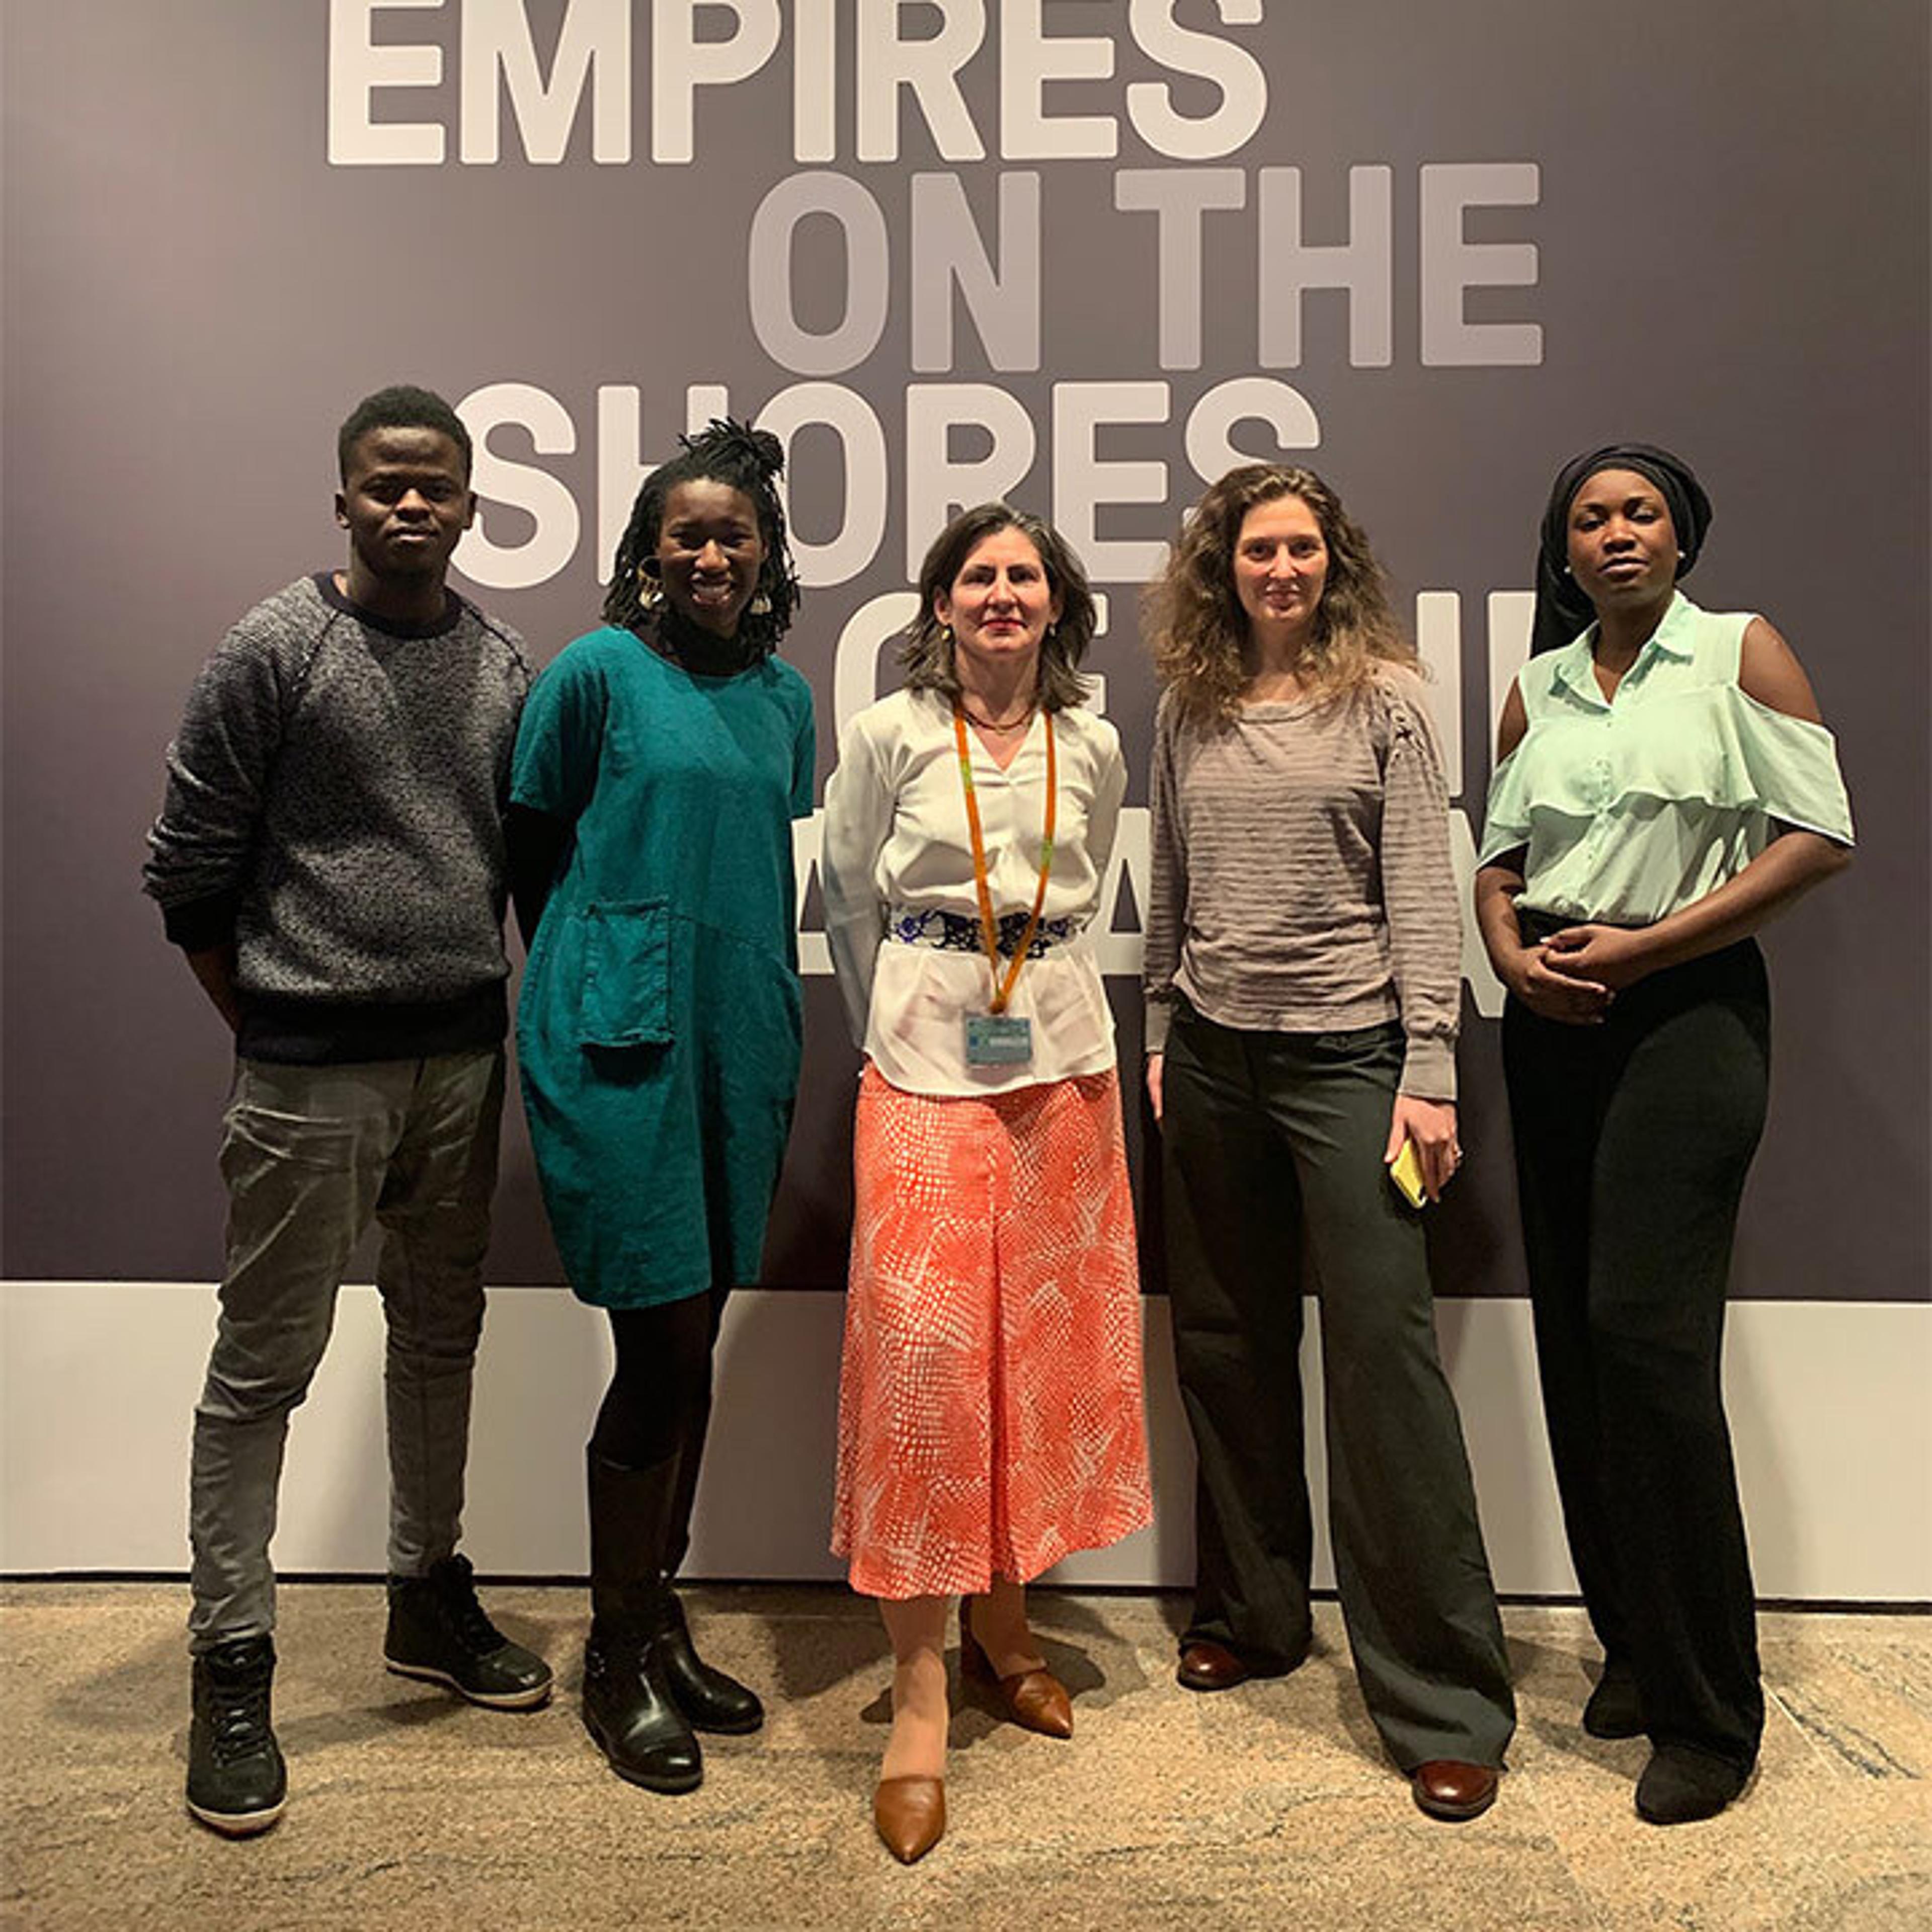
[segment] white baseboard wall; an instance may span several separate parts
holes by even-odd
[[[1932,1599],[1932,1304],[1749,1302],[1731,1310],[1726,1382],[1760,1594],[1768,1598],[1888,1604]],[[0,1572],[185,1571],[185,1476],[190,1417],[214,1318],[213,1291],[202,1284],[0,1282]],[[688,1576],[797,1580],[842,1576],[826,1550],[842,1300],[832,1294],[746,1291],[733,1298],[724,1334],[712,1436]],[[478,1378],[465,1548],[486,1574],[580,1575],[586,1568],[581,1450],[608,1368],[605,1324],[561,1289],[494,1290]],[[1516,1300],[1440,1304],[1444,1352],[1461,1406],[1497,1587],[1504,1592],[1563,1596],[1574,1592],[1538,1408],[1528,1308]],[[344,1289],[329,1355],[292,1427],[274,1558],[282,1571],[380,1573],[385,1518],[380,1304],[370,1288]],[[1120,1546],[1069,1559],[1053,1580],[1102,1585],[1186,1584],[1191,1575],[1192,1460],[1174,1387],[1166,1302],[1146,1302],[1148,1405],[1156,1486],[1156,1525]],[[1310,1319],[1309,1464],[1318,1502],[1323,1471],[1317,1355]],[[1324,1534],[1316,1580],[1333,1580]]]

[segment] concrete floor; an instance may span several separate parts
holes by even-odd
[[[947,1838],[920,1866],[896,1867],[871,1835],[868,1802],[888,1717],[886,1648],[869,1608],[833,1588],[745,1588],[692,1592],[692,1617],[707,1653],[763,1690],[772,1715],[760,1736],[706,1741],[707,1781],[688,1798],[652,1798],[612,1778],[580,1729],[574,1696],[585,1610],[579,1590],[501,1587],[485,1593],[505,1630],[559,1664],[560,1696],[536,1714],[486,1713],[381,1670],[381,1594],[375,1586],[284,1587],[277,1726],[291,1768],[290,1810],[266,1837],[229,1844],[194,1826],[182,1809],[188,1690],[178,1586],[53,1583],[0,1586],[4,1681],[0,1925],[52,1932],[72,1928],[1240,1928],[1540,1932],[1661,1927],[1691,1932],[1922,1932],[1932,1924],[1932,1618],[1774,1612],[1761,1624],[1770,1714],[1759,1774],[1721,1819],[1660,1832],[1634,1817],[1630,1792],[1646,1747],[1591,1741],[1576,1726],[1592,1652],[1580,1612],[1537,1606],[1507,1610],[1522,1716],[1499,1803],[1475,1823],[1450,1828],[1424,1820],[1381,1754],[1355,1692],[1334,1606],[1322,1606],[1317,1653],[1290,1678],[1206,1697],[1178,1690],[1170,1676],[1180,1598],[1039,1593],[1036,1621],[1050,1659],[1076,1694],[1077,1739],[1062,1744],[1022,1733],[969,1698],[953,1722]]]

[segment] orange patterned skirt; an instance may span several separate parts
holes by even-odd
[[[1071,1551],[1110,1544],[1149,1522],[1151,1512],[1142,1415],[1138,1270],[1117,1074],[1076,1077],[996,1096],[934,1099],[895,1089],[868,1063],[861,1084],[854,1138],[856,1210],[844,1340],[832,1551],[848,1558],[854,1589],[886,1599],[984,1591],[995,1577],[1030,1581]]]

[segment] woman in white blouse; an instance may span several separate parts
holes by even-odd
[[[1049,525],[1000,503],[962,512],[934,542],[920,573],[920,608],[904,651],[908,686],[850,722],[826,794],[823,878],[832,962],[865,1063],[854,1130],[855,1216],[843,1364],[833,1550],[848,1558],[854,1588],[877,1598],[894,1648],[893,1721],[874,1810],[879,1834],[902,1862],[922,1856],[942,1834],[947,1701],[944,1652],[950,1599],[962,1594],[962,1668],[988,1680],[1015,1721],[1047,1736],[1071,1736],[1071,1704],[1027,1627],[1024,1585],[1071,1551],[1107,1544],[1144,1526],[1150,1514],[1141,1411],[1138,1272],[1112,1023],[1090,939],[1126,781],[1114,728],[1083,709],[1077,667],[1094,630],[1094,606],[1080,562]]]

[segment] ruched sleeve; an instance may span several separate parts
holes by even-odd
[[[1150,783],[1150,858],[1151,874],[1149,902],[1144,918],[1142,985],[1144,1006],[1144,1052],[1150,1055],[1163,1052],[1172,1015],[1174,974],[1179,962],[1181,933],[1186,915],[1186,855],[1175,781],[1175,738],[1179,722],[1177,702],[1171,693],[1163,694],[1157,710]]]
[[[1461,923],[1448,841],[1448,798],[1444,766],[1420,686],[1411,678],[1390,678],[1387,686],[1390,740],[1385,766],[1380,858],[1391,964],[1407,1048],[1399,1088],[1403,1094],[1449,1102],[1456,1095],[1455,1048],[1460,1021]]]

